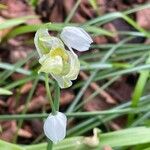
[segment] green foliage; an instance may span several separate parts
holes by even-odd
[[[0,95],[12,95],[12,92],[3,88],[0,88]]]
[[[148,128],[142,127],[138,127],[136,128],[132,128],[119,131],[116,131],[108,133],[103,133],[105,134],[100,133],[99,136],[99,144],[96,146],[92,147],[90,142],[89,144],[88,141],[84,138],[86,137],[76,137],[68,138],[56,145],[54,145],[54,150],[71,150],[69,149],[76,150],[95,150],[102,149],[104,146],[109,145],[113,148],[128,146],[138,145],[146,143],[150,143],[150,129]],[[46,143],[39,144],[28,146],[16,146],[15,144],[11,144],[3,141],[1,139],[0,144],[0,150],[41,150],[45,150],[46,148]],[[92,141],[92,136],[91,139]]]
[[[19,25],[24,23],[28,20],[27,19],[35,18],[35,16],[25,16],[27,17],[22,17],[8,20],[4,21],[6,22],[0,23],[0,30],[5,29]]]
[[[150,46],[145,44],[131,44],[127,42],[133,38],[138,37],[150,38],[150,33],[139,26],[133,19],[129,17],[130,14],[139,11],[143,9],[150,8],[150,3],[141,5],[123,12],[116,12],[97,17],[88,21],[83,24],[77,24],[69,23],[81,1],[78,0],[71,13],[69,14],[64,23],[49,23],[37,25],[23,25],[27,19],[35,17],[36,16],[30,16],[7,20],[0,24],[0,30],[15,27],[5,38],[8,39],[27,33],[35,32],[38,28],[45,27],[52,31],[61,31],[64,26],[69,25],[80,26],[93,35],[93,37],[104,35],[112,38],[115,34],[127,36],[123,40],[116,44],[103,44],[101,45],[93,44],[91,49],[96,49],[97,51],[85,53],[80,57],[81,65],[81,70],[86,71],[90,75],[87,81],[78,81],[72,86],[72,90],[79,89],[74,100],[67,110],[66,114],[71,120],[74,118],[82,118],[82,121],[68,130],[66,139],[60,143],[54,146],[54,150],[99,150],[105,145],[109,145],[114,148],[127,149],[131,147],[135,150],[150,150],[150,129],[145,126],[150,126],[149,118],[150,114],[149,110],[150,106],[150,100],[149,89],[145,88],[149,85],[149,71],[150,67],[149,60],[149,56]],[[0,67],[1,71],[0,74],[1,82],[0,95],[6,96],[12,94],[10,90],[16,88],[20,89],[23,84],[29,81],[33,81],[35,78],[34,84],[26,100],[26,107],[22,114],[10,115],[0,115],[0,121],[5,120],[19,120],[18,129],[21,127],[24,120],[35,119],[44,119],[48,114],[44,113],[36,114],[27,114],[26,111],[27,106],[32,98],[38,82],[43,82],[44,78],[42,74],[37,77],[37,73],[38,68],[31,68],[29,70],[25,70],[22,66],[38,54],[34,53],[33,54],[29,54],[27,58],[14,64],[4,62],[0,62]],[[127,101],[123,104],[118,104],[118,106],[108,110],[92,112],[83,112],[82,107],[85,103],[94,99],[99,94],[99,90],[94,91],[85,101],[82,101],[82,96],[93,80],[94,81],[101,83],[101,89],[105,90],[116,81],[125,75],[134,74],[139,74],[133,94],[132,99]],[[119,131],[111,132],[104,127],[101,129],[107,133],[99,133],[99,144],[95,147],[89,147],[83,136],[86,133],[90,131],[94,128],[101,127],[100,125],[104,125],[116,118],[117,118],[126,114],[130,116],[128,128]],[[35,145],[22,146],[15,144],[11,144],[1,140],[0,143],[0,150],[46,150],[46,143],[40,143],[44,140],[42,134],[41,137],[37,137],[36,141],[34,141]],[[110,32],[98,26],[100,26],[116,19],[121,18],[137,30],[136,32],[122,31]],[[24,79],[12,82],[10,77],[15,71],[26,76]],[[52,80],[49,80],[51,90],[55,89],[55,96],[60,94],[59,91]],[[94,9],[98,7],[95,0],[89,0]],[[37,0],[30,0],[30,4],[35,5],[37,4]],[[58,101],[55,100],[55,105],[58,110]],[[31,38],[30,43],[33,42]],[[58,99],[57,96],[54,97]],[[142,126],[144,127],[137,127]],[[17,133],[16,138],[17,140]]]

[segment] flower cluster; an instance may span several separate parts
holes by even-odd
[[[79,73],[80,69],[80,63],[78,57],[74,52],[73,49],[80,51],[80,52],[88,50],[92,41],[91,37],[81,28],[79,27],[65,27],[62,31],[60,35],[60,38],[54,37],[49,35],[48,30],[49,29],[42,28],[38,30],[37,31],[35,35],[34,42],[40,58],[39,62],[41,65],[39,72],[43,72],[51,75],[58,83],[61,88],[66,88],[71,86],[72,84],[72,80],[76,79]],[[60,141],[65,138],[66,132],[67,120],[66,116],[62,113],[57,111],[55,115],[51,114],[49,115],[44,124],[44,132],[47,137],[54,143],[56,143]],[[66,46],[69,50],[65,50],[65,44]]]
[[[49,35],[48,30],[49,29],[40,29],[36,32],[34,40],[35,45],[40,57],[39,62],[41,65],[39,72],[43,72],[51,74],[51,75],[58,83],[61,88],[66,88],[71,86],[72,82],[71,81],[76,79],[79,73],[80,67],[80,63],[78,59],[78,56],[74,53],[73,49],[75,49],[79,51],[84,51],[88,50],[92,41],[91,37],[81,28],[77,27],[65,27],[61,33],[60,35],[61,41],[59,38],[55,37]],[[64,42],[67,47],[71,51],[69,51],[65,49]]]

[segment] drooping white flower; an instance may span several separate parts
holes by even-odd
[[[44,132],[48,139],[49,138],[53,143],[57,143],[65,138],[66,132],[67,120],[66,116],[62,113],[61,112],[57,112],[57,114],[55,115],[50,114],[46,120],[44,124]]]
[[[71,86],[72,84],[72,80],[75,80],[77,77],[79,73],[80,67],[80,63],[78,59],[78,56],[72,51],[67,51],[64,46],[63,42],[58,38],[50,36],[47,29],[38,29],[35,35],[34,41],[35,45],[40,57],[39,62],[41,65],[39,72],[43,72],[51,74],[55,80],[57,80],[58,83],[61,88],[66,88]]]
[[[90,36],[82,28],[78,27],[65,27],[61,33],[60,38],[61,36],[62,42],[59,38],[55,37],[49,35],[48,30],[49,29],[38,29],[35,35],[34,41],[35,45],[40,57],[39,62],[41,65],[39,72],[43,72],[51,74],[55,80],[57,80],[58,83],[61,88],[67,88],[71,86],[72,84],[72,80],[76,79],[79,73],[80,67],[80,63],[77,55],[73,52],[72,48],[73,48],[79,51],[84,51],[89,49],[91,43],[93,42]],[[66,50],[64,46],[63,41],[69,49],[71,51]]]
[[[60,36],[62,40],[66,45],[68,47],[70,48],[68,49],[73,48],[79,51],[85,51],[89,49],[90,45],[93,41],[87,32],[83,29],[79,27],[75,27],[67,26],[69,27],[64,27],[60,35]]]

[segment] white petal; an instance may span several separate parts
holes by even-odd
[[[48,52],[49,51],[49,47],[51,47],[51,43],[48,42],[47,44],[44,40],[41,39],[43,38],[48,40],[49,42],[50,40],[49,41],[50,37],[50,36],[48,32],[48,29],[44,29],[40,28],[42,29],[38,29],[35,35],[34,40],[35,46],[38,52],[40,57],[44,54]]]
[[[71,80],[66,78],[63,76],[55,75],[51,73],[51,74],[56,81],[58,82],[59,86],[59,87],[63,89],[63,88],[67,88],[71,86],[72,84]]]
[[[73,52],[71,51],[66,52],[68,53],[70,60],[70,69],[69,73],[64,77],[71,80],[76,80],[78,76],[80,69],[80,62],[77,55]]]
[[[57,114],[55,115],[50,114],[46,120],[44,124],[44,132],[47,137],[54,143],[56,143],[64,139],[66,134],[66,130],[67,120],[66,116],[62,113],[61,112],[57,112]]]
[[[61,33],[60,38],[61,36],[62,41],[70,48],[70,47],[75,49],[79,51],[85,51],[89,49],[90,45],[93,41],[87,32],[83,29],[79,27],[65,27]]]
[[[55,37],[49,35],[48,30],[49,29],[41,28],[39,29],[38,29],[35,35],[34,40],[35,46],[38,52],[40,57],[42,57],[42,55],[49,53],[49,52],[52,48],[59,47],[64,47],[63,43],[59,38]]]
[[[78,57],[75,53],[71,51],[67,51],[67,52],[69,56],[70,62],[69,60],[70,65],[70,69],[68,73],[69,74],[63,75],[65,76],[58,75],[51,73],[51,74],[55,80],[56,80],[61,88],[67,88],[71,86],[72,84],[72,80],[76,80],[76,79],[78,76],[80,69],[80,63],[78,59]]]
[[[61,73],[63,69],[63,65],[62,58],[59,56],[51,57],[47,54],[48,55],[43,55],[39,60],[40,65],[41,63],[41,67],[39,71],[39,72],[52,73],[59,74]]]

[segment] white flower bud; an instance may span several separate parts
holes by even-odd
[[[49,138],[53,143],[57,143],[65,138],[66,134],[66,130],[67,120],[66,116],[62,113],[61,112],[57,112],[57,114],[55,115],[50,114],[46,120],[44,124],[44,132],[48,139]]]
[[[66,47],[67,45],[69,49],[72,48],[73,48],[79,51],[85,51],[89,49],[90,45],[93,41],[87,32],[83,29],[79,27],[65,27],[62,31],[60,36],[62,40],[66,45]]]

